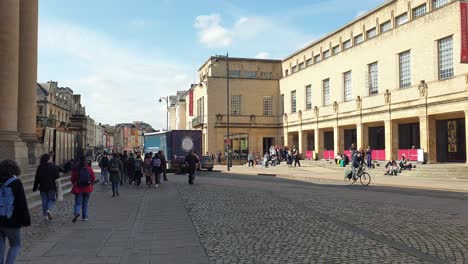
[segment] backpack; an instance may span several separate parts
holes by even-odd
[[[154,158],[156,159],[153,159],[152,163],[153,167],[160,167],[161,165],[161,160],[158,158]]]
[[[136,159],[135,162],[135,171],[141,171],[142,165],[142,160],[140,159]]]
[[[109,162],[108,158],[104,156],[103,158],[102,156],[101,162],[101,166],[103,167],[107,167]]]
[[[109,169],[111,173],[118,173],[119,171],[118,160],[117,162],[116,158],[115,158],[110,161],[110,165]]]
[[[91,176],[87,167],[85,166],[80,169],[78,178],[77,183],[78,186],[85,187],[91,185]]]
[[[11,218],[14,210],[14,199],[15,199],[12,188],[7,186],[18,178],[14,176],[10,178],[0,187],[0,218],[4,218],[9,219]]]

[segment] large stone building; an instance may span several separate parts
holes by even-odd
[[[337,152],[343,152],[354,142],[359,148],[370,146],[374,151],[374,158],[381,160],[397,157],[399,152],[413,148],[424,150],[426,161],[435,162],[451,161],[466,162],[466,151],[468,112],[467,83],[468,65],[460,63],[462,36],[461,20],[467,15],[461,12],[460,1],[436,0],[396,0],[386,2],[373,10],[284,59],[282,65],[284,75],[280,82],[281,95],[284,99],[285,112],[283,130],[286,145],[297,144],[302,152],[314,149],[320,157],[331,156]]]
[[[275,60],[235,58],[229,58],[230,120],[230,138],[232,142],[233,159],[245,159],[249,151],[260,153],[273,144],[279,144],[281,140],[281,118],[279,114],[279,80],[281,76],[281,61]],[[200,80],[199,84],[194,85],[184,94],[180,93],[174,103],[174,113],[178,113],[172,122],[178,129],[200,129],[203,133],[203,152],[215,153],[220,152],[224,153],[226,149],[227,129],[227,70],[226,57],[210,57],[199,69]]]
[[[274,144],[297,145],[303,154],[316,153],[316,158],[331,158],[338,152],[345,152],[353,142],[358,147],[372,147],[374,159],[382,160],[400,157],[402,153],[419,152],[410,159],[423,159],[429,162],[466,162],[468,114],[468,64],[468,45],[467,2],[455,0],[390,0],[304,48],[295,52],[280,62],[248,59],[230,59],[231,90],[230,94],[232,135],[234,150],[245,155],[246,151],[263,152],[267,146]],[[213,152],[225,149],[223,142],[226,137],[226,72],[225,59],[212,57],[199,69],[200,83],[191,87],[188,93],[175,105],[185,109],[186,129],[203,129],[204,151]]]

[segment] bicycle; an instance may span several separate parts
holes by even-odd
[[[356,174],[351,180],[353,184],[357,181],[358,177],[362,186],[368,186],[371,182],[371,177],[369,173],[365,172],[365,168],[361,165],[356,173]]]

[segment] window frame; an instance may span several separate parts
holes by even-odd
[[[378,71],[378,61],[368,64],[368,88],[369,96],[375,95],[379,93]],[[375,64],[375,71],[373,71],[373,67]],[[375,72],[375,78],[373,76],[373,72]],[[375,83],[374,80],[374,78],[375,79]]]
[[[377,37],[377,28],[375,27],[373,28],[372,28],[366,31],[366,36],[368,40]],[[372,32],[372,36],[371,34]]]
[[[230,106],[230,115],[235,116],[240,116],[242,111],[242,96],[240,95],[231,95]],[[238,105],[238,112],[235,112],[235,110],[237,110],[234,106],[236,106],[237,109],[237,105]],[[236,98],[238,98],[239,99],[237,103],[235,99]]]
[[[364,42],[364,36],[361,32],[361,34],[359,34],[355,36],[354,36],[353,40],[354,38],[354,46],[358,45]]]
[[[245,71],[244,74],[244,78],[249,79],[256,79],[257,77],[257,72],[255,71]]]
[[[412,83],[411,73],[411,50],[407,50],[398,54],[399,70],[399,89],[403,89],[411,87]],[[408,66],[403,65],[404,61],[402,61],[402,60],[407,57],[408,58],[407,62]],[[406,67],[408,72],[410,73],[404,73]],[[405,79],[404,76],[409,76]],[[404,82],[406,80],[409,82]]]
[[[263,96],[263,115],[266,116],[273,116],[273,96],[271,95],[267,96]]]
[[[344,102],[347,102],[352,100],[352,70],[343,73],[343,94]],[[349,73],[349,80],[347,80],[347,76]],[[349,86],[347,85],[348,83],[349,85]]]
[[[291,91],[291,113],[296,113],[297,111],[297,94],[296,90],[292,90],[294,91]]]
[[[346,50],[352,48],[352,41],[353,40],[349,39],[343,42],[343,50]],[[346,44],[350,43],[349,44],[349,45]]]
[[[380,32],[383,33],[387,32],[392,30],[392,27],[391,20],[387,20],[389,21],[386,21],[380,24]],[[388,29],[387,27],[388,25]]]
[[[412,11],[413,19],[421,17],[427,14],[427,7],[426,3],[424,3],[412,9]],[[424,10],[423,12],[420,10]]]
[[[395,23],[396,27],[398,27],[408,23],[409,21],[409,17],[407,12],[400,14],[399,16],[395,17]],[[404,17],[405,19],[407,19],[402,22],[403,21],[399,21]]]
[[[455,75],[454,68],[454,48],[453,43],[454,45],[453,39],[453,35],[437,40],[437,49],[438,55],[437,53],[438,63],[438,79],[441,80],[446,80],[451,78]],[[442,66],[444,66],[442,62],[442,61],[444,54],[442,54],[441,49],[442,41],[448,40],[450,39],[451,41],[451,50],[450,48],[451,53],[449,58],[451,63],[451,67],[443,70]],[[444,73],[444,71],[448,71],[448,74]]]
[[[329,78],[322,80],[322,92],[323,96],[322,100],[323,106],[327,106],[331,104],[330,89],[330,78]],[[326,84],[328,85],[325,85]]]
[[[446,5],[450,3],[450,1],[448,0],[432,0],[433,11],[434,10],[441,8]]]
[[[323,58],[324,60],[330,58],[331,57],[331,53],[329,49],[324,51],[323,52]]]
[[[229,70],[228,75],[229,73],[229,78],[240,78],[241,76],[241,71],[239,70]]]
[[[306,93],[305,92],[306,102],[306,110],[311,110],[312,108],[312,87],[310,84],[305,87]]]

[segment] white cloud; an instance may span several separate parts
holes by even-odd
[[[363,15],[369,11],[366,10],[362,10],[358,12],[355,17],[357,18]]]
[[[266,59],[270,58],[270,54],[267,52],[262,52],[258,53],[255,57],[255,58],[260,59]]]
[[[221,18],[219,14],[212,14],[210,15],[204,15],[196,17],[195,22],[193,26],[200,31],[199,32],[200,42],[207,46],[211,48],[229,46],[232,41],[230,34],[227,29],[221,26],[220,21],[221,23]]]
[[[191,67],[161,57],[154,54],[144,52],[126,45],[123,41],[110,38],[104,34],[78,26],[69,24],[44,22],[40,24],[39,35],[39,81],[56,80],[60,86],[68,86],[78,93],[82,94],[82,102],[85,106],[88,114],[98,122],[114,124],[120,122],[129,122],[137,120],[143,120],[150,123],[156,128],[164,128],[166,123],[166,114],[159,109],[164,108],[158,101],[159,97],[174,94],[178,90],[188,89],[190,83]]]

